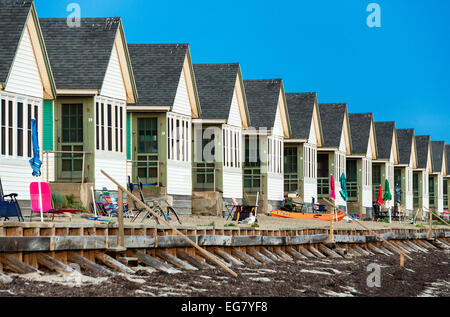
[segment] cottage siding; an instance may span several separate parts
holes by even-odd
[[[442,174],[439,174],[438,176],[438,180],[437,203],[437,211],[441,213],[444,211],[443,202],[443,178]]]
[[[127,168],[126,155],[118,153],[107,153],[96,151],[95,158],[95,189],[101,189],[105,187],[109,190],[116,190],[118,189],[116,185],[104,176],[101,172],[102,169],[109,174],[109,175],[123,186],[126,187],[127,179],[126,177],[127,173]]]
[[[172,112],[180,114],[191,117],[191,107],[189,99],[188,91],[185,77],[184,72],[182,72],[180,78],[177,90],[175,97],[173,108],[172,107]]]
[[[368,142],[368,147],[366,153],[366,160],[368,161],[367,166],[368,166],[368,170],[364,170],[364,173],[368,173],[369,183],[369,185],[365,185],[363,180],[362,185],[362,206],[365,207],[372,207],[372,198],[373,193],[372,189],[372,152],[370,142]],[[363,163],[364,165],[364,161],[363,159]]]
[[[341,135],[341,137],[339,147],[339,151],[345,153],[347,152],[346,149],[345,139],[344,134],[344,130],[342,130]]]
[[[171,195],[192,195],[192,164],[189,158],[189,162],[171,160],[167,160],[167,193]],[[189,95],[186,83],[184,72],[182,72],[180,78],[172,110],[173,113],[180,114],[190,120],[191,116],[191,107],[189,99]]]
[[[167,160],[167,193],[171,195],[192,195],[192,171],[190,163],[178,162]]]
[[[311,204],[313,197],[316,203],[318,201],[317,192],[317,179],[313,178],[305,178],[304,181],[304,201]]]
[[[278,106],[275,119],[273,129],[273,135],[283,137],[283,129],[281,117],[280,109]]]
[[[429,192],[428,188],[429,184],[429,173],[426,171],[425,171],[421,173],[422,177],[422,205],[427,211],[429,208]]]
[[[36,60],[29,35],[28,28],[24,28],[23,32],[14,61],[12,65],[10,73],[5,90],[6,91],[39,98],[43,99],[43,87]]]
[[[277,201],[281,201],[283,200],[284,192],[284,178],[282,174],[280,174],[268,173],[268,177],[267,175],[268,181],[268,200]]]
[[[315,131],[314,122],[314,120],[312,120],[310,130],[308,141],[308,143],[313,145],[317,145],[317,139]]]
[[[236,94],[236,90],[235,88],[233,95],[229,115],[227,122],[228,125],[231,125],[237,127],[242,128],[242,120],[241,115],[239,109],[238,100]]]
[[[114,45],[109,62],[108,67],[106,71],[101,93],[103,96],[122,100],[126,101],[126,91],[122,74],[120,67],[120,64],[117,51],[116,45]]]
[[[242,180],[243,176],[242,169],[230,168],[224,168],[223,173],[223,198],[230,198],[243,199],[243,182]]]

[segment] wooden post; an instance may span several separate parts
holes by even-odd
[[[157,161],[157,187],[159,187],[160,181],[159,183],[160,173],[159,175],[160,171],[160,161]]]
[[[84,151],[83,153],[82,168],[81,183],[84,184],[84,180],[85,166],[85,157],[86,155]]]
[[[404,267],[404,257],[403,253],[401,254],[400,255],[400,266],[403,267]]]
[[[118,220],[118,247],[120,248],[124,248],[124,219],[123,200],[123,192],[119,187],[118,192],[118,213],[119,211]]]
[[[105,171],[101,170],[101,173],[118,186],[118,189],[123,191],[127,193],[128,197],[135,200],[138,205],[143,208],[149,212],[163,223],[172,229],[176,234],[180,235],[183,239],[194,247],[207,257],[212,261],[217,264],[233,276],[235,277],[239,276],[236,273],[227,267],[220,261],[214,257],[208,252],[202,248],[196,243],[188,238],[165,219],[156,213],[139,199],[127,190],[122,186],[115,180],[108,175]]]
[[[334,223],[335,207],[333,207],[333,210],[330,215],[330,224],[329,235],[329,239],[328,237],[329,242],[333,242],[334,238],[334,229],[333,227]]]

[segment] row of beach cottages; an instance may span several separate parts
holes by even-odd
[[[144,184],[146,195],[171,196],[175,207],[182,213],[220,214],[224,201],[229,202],[234,198],[239,202],[254,204],[258,193],[260,211],[281,206],[285,194],[296,195],[305,203],[323,202],[330,194],[330,174],[334,176],[336,193],[341,189],[339,179],[343,172],[346,176],[349,199],[347,203],[337,194],[335,204],[369,217],[379,189],[388,178],[394,198],[394,184],[400,188],[400,205],[411,214],[431,207],[441,212],[448,207],[450,145],[430,140],[430,136],[416,136],[413,129],[397,129],[394,122],[375,122],[371,113],[349,114],[345,103],[318,103],[317,93],[285,93],[282,79],[244,80],[239,64],[193,64],[188,44],[127,44],[121,18],[82,18],[80,27],[70,27],[65,19],[39,19],[32,1],[15,2],[0,0],[0,175],[5,192],[17,192],[24,201],[29,199],[29,185],[33,180],[28,161],[31,156],[31,118],[37,118],[42,162],[43,179],[59,192],[73,194],[87,206],[90,200],[89,187],[117,189],[100,171],[104,170],[124,186],[130,178],[136,183],[138,176]]]

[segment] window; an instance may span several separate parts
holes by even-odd
[[[1,101],[1,107],[0,111],[1,121],[0,120],[1,126],[1,153],[2,155],[6,155],[6,100],[2,98]]]
[[[374,165],[372,169],[372,181],[373,185],[381,185],[381,165]]]
[[[32,157],[31,119],[34,117],[39,123],[39,105],[41,101],[21,96],[1,94],[0,103],[0,154],[5,156],[28,157]]]
[[[268,137],[268,172],[280,174],[283,173],[283,165],[282,167],[283,159],[283,148],[282,143],[283,143],[282,139],[274,137]]]
[[[113,146],[112,129],[112,106],[113,105],[109,104],[107,106],[107,134],[108,136],[107,141],[108,147],[108,151],[112,151],[113,150]]]
[[[305,144],[304,147],[304,177],[307,178],[316,178],[317,176],[317,150],[315,146],[309,144]]]
[[[17,105],[17,156],[23,156],[23,139],[24,135],[23,126],[23,102],[18,102]]]
[[[8,104],[8,146],[8,155],[12,156],[13,154],[13,101],[9,99]]]
[[[240,168],[242,166],[241,157],[241,148],[240,144],[241,144],[240,140],[242,136],[241,130],[226,126],[223,126],[223,161],[225,167]]]
[[[104,97],[97,97],[95,104],[95,142],[97,150],[119,153],[124,153],[124,147],[123,141],[124,134],[124,120],[123,116],[125,115],[124,107],[124,103],[116,100],[103,98]]]
[[[190,162],[190,157],[191,153],[190,148],[190,141],[191,137],[190,126],[190,119],[186,117],[170,114],[167,115],[168,131],[168,159],[171,160],[186,162]]]

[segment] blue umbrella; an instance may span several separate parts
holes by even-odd
[[[38,139],[37,126],[36,119],[32,119],[31,124],[32,122],[32,140],[33,152],[33,156],[29,161],[30,164],[33,171],[32,174],[35,177],[40,177],[41,175],[41,167],[42,163],[40,159],[40,151]],[[38,181],[39,194],[40,202],[40,206],[41,222],[43,222],[43,208],[41,190],[41,183],[42,182]]]
[[[36,119],[32,119],[31,124],[32,122],[32,138],[33,152],[33,156],[29,161],[30,164],[32,169],[33,170],[32,175],[37,177],[41,176],[41,167],[42,163],[40,160],[40,151],[38,139],[37,126]]]

